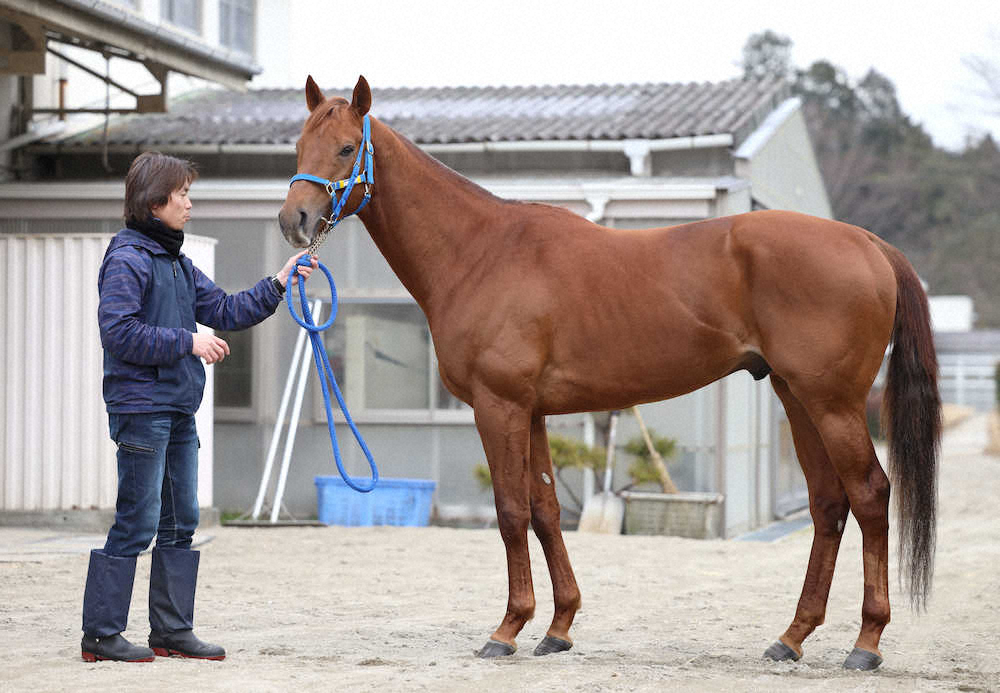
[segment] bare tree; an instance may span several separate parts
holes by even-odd
[[[1000,64],[982,56],[967,56],[963,61],[966,65],[981,81],[986,90],[984,96],[997,103],[994,106],[994,112],[1000,114]]]

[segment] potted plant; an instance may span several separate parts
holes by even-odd
[[[663,461],[676,455],[676,440],[656,436],[647,429],[638,408],[633,407],[642,435],[631,440],[625,445],[625,451],[634,456],[635,461],[629,468],[635,490],[628,488],[619,493],[625,502],[624,525],[626,534],[652,534],[704,539],[721,537],[723,497],[718,493],[679,492],[672,480]],[[654,483],[660,486],[659,490],[650,489]]]
[[[679,492],[671,477],[665,461],[676,457],[677,445],[674,439],[659,436],[647,428],[637,407],[631,409],[639,424],[641,435],[629,440],[623,450],[633,458],[628,468],[629,482],[613,492],[624,501],[624,530],[626,534],[656,534],[697,538],[716,538],[721,536],[722,496],[715,493]],[[567,470],[590,469],[598,479],[603,475],[607,459],[606,449],[598,447],[589,447],[576,439],[549,433],[549,446],[555,477],[561,487],[560,498],[566,526],[573,526],[585,505],[564,476]],[[476,466],[474,473],[483,491],[489,491],[492,487],[489,469],[485,462]]]

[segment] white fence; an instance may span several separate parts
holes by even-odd
[[[995,371],[997,363],[1000,359],[1000,354],[982,353],[939,353],[939,388],[944,402],[973,407],[981,411],[988,411],[996,406],[996,390]]]

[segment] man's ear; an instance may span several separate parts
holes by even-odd
[[[353,92],[351,107],[362,117],[367,114],[370,109],[372,102],[372,98],[369,84],[363,75],[360,75]]]
[[[306,103],[310,112],[316,108],[316,106],[327,100],[310,74],[307,78],[305,90],[306,96]]]

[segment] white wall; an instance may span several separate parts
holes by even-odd
[[[199,452],[199,466],[198,491],[199,507],[207,508],[214,506],[214,491],[213,487],[214,465],[214,365],[207,365],[205,369],[206,373],[206,382],[201,406],[196,414],[196,424],[201,445]],[[215,279],[215,250],[217,243],[216,239],[185,233],[184,246],[184,253],[189,256],[194,264],[210,278]],[[200,324],[197,331],[211,333],[214,331]]]
[[[967,332],[972,330],[975,320],[974,304],[972,297],[961,295],[929,296],[929,303],[933,332]]]
[[[275,88],[304,87],[307,74],[301,74],[293,57],[305,51],[316,52],[316,60],[334,59],[334,42],[316,41],[316,33],[319,27],[314,26],[315,20],[304,15],[299,3],[292,0],[257,2],[257,21],[255,58],[263,71],[251,81],[252,88]],[[299,27],[298,35],[293,35],[292,26]],[[323,45],[329,52],[327,56],[321,55]],[[349,13],[344,5],[344,15]]]
[[[833,215],[798,98],[793,98],[786,101],[768,116],[758,129],[742,143],[734,155],[736,159],[735,174],[750,181],[753,198],[769,208],[793,210],[827,218]]]

